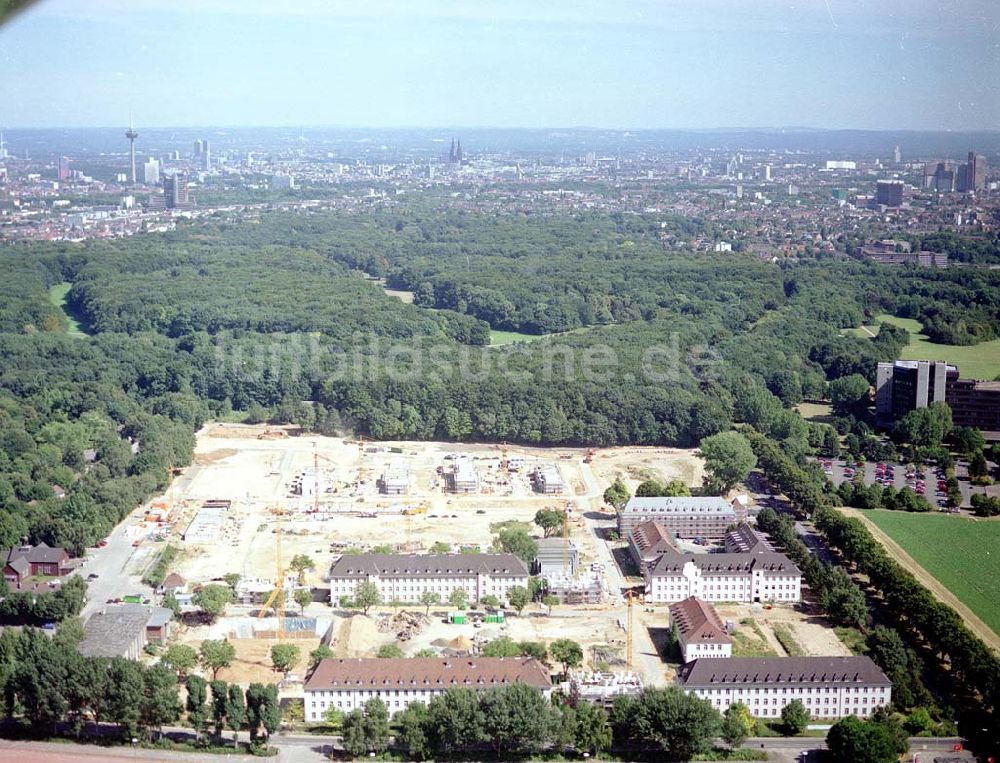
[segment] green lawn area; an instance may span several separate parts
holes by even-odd
[[[544,338],[545,335],[538,335],[507,331],[495,330],[490,330],[490,346],[496,346],[512,344],[516,342],[532,342]]]
[[[1000,554],[1000,521],[971,518],[940,514],[919,514],[881,510],[865,511],[866,516],[895,541],[919,564],[945,586],[996,632],[1000,633]]]
[[[801,418],[818,423],[830,423],[832,420],[832,405],[823,403],[814,403],[804,402],[795,407]]]
[[[79,338],[88,336],[88,332],[85,330],[83,325],[68,308],[66,302],[67,296],[72,284],[68,282],[62,282],[51,287],[49,291],[49,297],[52,304],[62,310],[67,320],[68,324],[67,335]]]
[[[921,325],[917,320],[900,318],[884,314],[875,318],[876,323],[887,322],[904,328],[911,333],[910,343],[902,352],[902,359],[927,360],[943,360],[958,366],[962,378],[985,380],[992,380],[1000,376],[1000,339],[969,346],[956,346],[933,343],[921,332]]]

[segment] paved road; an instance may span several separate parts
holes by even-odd
[[[197,763],[259,760],[247,755],[228,755],[223,757],[207,754],[126,748],[107,748],[67,743],[28,742],[0,740],[0,760],[11,760],[21,763],[124,763],[131,760],[142,761],[185,761]],[[316,763],[329,760],[328,754],[333,748],[335,738],[310,735],[277,735],[270,741],[279,750],[278,763]],[[746,740],[744,747],[766,749],[769,760],[789,763],[800,760],[801,753],[808,753],[808,760],[818,760],[816,752],[825,748],[825,740],[817,738],[791,738],[769,737]],[[966,751],[952,752],[953,745],[962,740],[952,738],[942,739],[912,738],[910,742],[910,755],[906,760],[912,760],[914,752],[919,755],[922,763],[929,763],[935,753],[947,752],[949,756],[973,761],[972,755]]]
[[[78,568],[77,573],[85,577],[97,573],[97,578],[88,581],[88,600],[81,614],[84,620],[105,605],[108,599],[121,597],[127,594],[139,593],[148,596],[152,595],[152,590],[140,582],[141,572],[136,574],[136,560],[132,557],[153,553],[150,546],[136,548],[131,545],[135,539],[134,518],[142,515],[141,508],[116,527],[108,537],[108,543],[106,547],[88,550],[86,561]]]

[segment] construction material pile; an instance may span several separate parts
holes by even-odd
[[[429,623],[429,618],[422,613],[401,611],[392,616],[383,616],[378,623],[378,631],[382,633],[394,633],[396,640],[402,642],[409,640],[418,634]]]

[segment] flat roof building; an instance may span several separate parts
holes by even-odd
[[[1000,382],[961,379],[958,367],[942,361],[914,360],[902,360],[893,362],[880,362],[877,367],[876,398],[876,412],[879,423],[886,427],[915,409],[926,407],[935,402],[944,401],[951,408],[953,425],[972,427],[985,431],[1000,431]]]
[[[450,477],[450,485],[452,492],[465,494],[477,492],[478,488],[478,476],[476,466],[472,459],[466,458],[460,458],[455,460]]]
[[[534,658],[407,658],[323,659],[306,681],[304,687],[306,720],[310,722],[322,721],[328,709],[335,708],[345,713],[361,708],[368,699],[378,697],[385,703],[390,714],[398,713],[414,702],[429,704],[434,697],[452,688],[466,688],[478,691],[518,683],[533,687],[548,698],[552,688],[548,670]]]
[[[848,657],[786,657],[764,658],[697,659],[682,666],[678,672],[678,683],[685,692],[707,699],[721,714],[736,701],[745,704],[753,716],[763,718],[778,718],[783,708],[794,699],[800,700],[813,719],[834,719],[849,716],[868,717],[878,708],[890,704],[892,683],[868,656]]]
[[[542,538],[537,540],[538,549],[533,565],[534,574],[544,577],[551,576],[568,577],[572,578],[577,574],[579,559],[579,551],[569,539],[560,537]]]
[[[618,522],[620,536],[627,537],[635,527],[643,522],[654,520],[676,537],[691,538],[721,539],[730,525],[745,520],[746,513],[740,505],[734,506],[721,497],[686,497],[632,497],[619,515]]]
[[[409,469],[403,462],[392,462],[383,473],[379,481],[379,489],[383,494],[392,495],[402,495],[407,493],[409,488]]]
[[[536,491],[545,494],[556,494],[561,493],[565,490],[565,485],[557,467],[551,464],[547,464],[536,468],[532,474],[532,482]]]

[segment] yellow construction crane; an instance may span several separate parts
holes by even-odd
[[[634,626],[633,599],[635,595],[630,589],[626,594],[627,602],[626,635],[626,661],[627,669],[631,672],[633,665],[633,634]]]
[[[503,478],[509,473],[509,466],[508,447],[506,441],[501,441],[501,455],[500,468],[501,478]]]
[[[277,626],[276,637],[279,642],[285,637],[285,611],[286,597],[285,593],[286,573],[282,563],[282,548],[281,543],[283,528],[283,517],[288,513],[283,508],[271,507],[270,513],[277,516],[276,539],[276,585],[262,606],[257,615],[258,619],[262,619],[270,609],[274,609],[277,620]]]

